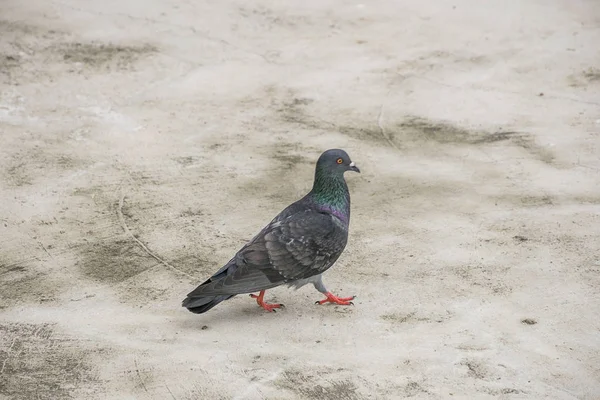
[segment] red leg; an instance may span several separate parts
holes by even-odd
[[[255,298],[257,302],[257,304],[263,308],[267,311],[271,312],[275,312],[275,309],[284,307],[284,305],[282,304],[271,304],[265,303],[263,299],[265,294],[266,290],[261,290],[263,291],[260,291],[259,295],[250,294],[250,297]]]
[[[314,304],[319,304],[321,305],[327,303],[332,303],[340,305],[354,305],[351,301],[356,297],[354,296],[344,298],[340,298],[334,295],[330,292],[326,292],[328,293],[325,293],[326,297],[326,299],[319,301],[318,301]]]

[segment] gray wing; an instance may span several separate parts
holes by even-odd
[[[235,257],[214,276],[187,296],[189,297],[213,295],[250,293],[271,288],[293,280],[304,279],[322,273],[335,262],[345,247],[347,240],[347,228],[330,214],[318,212],[312,209],[302,209],[295,213],[274,220],[237,253]]]

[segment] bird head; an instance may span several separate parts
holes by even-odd
[[[344,172],[348,171],[352,171],[360,173],[360,170],[350,158],[348,154],[344,150],[338,149],[331,149],[322,153],[317,162],[317,170],[325,170],[343,175]]]

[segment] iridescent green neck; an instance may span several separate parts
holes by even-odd
[[[328,171],[323,171],[317,168],[315,174],[315,178],[313,188],[311,192],[312,196],[311,196],[315,203],[321,206],[344,213],[345,215],[349,217],[350,207],[350,200],[348,188],[344,178],[342,174],[333,174]]]

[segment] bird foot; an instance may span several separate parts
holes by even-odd
[[[317,304],[322,305],[326,303],[332,303],[340,305],[354,305],[351,301],[356,297],[354,296],[343,298],[338,297],[329,292],[328,292],[324,294],[326,295],[326,299],[319,301],[318,301],[314,304]]]
[[[275,309],[280,308],[284,308],[284,304],[273,304],[265,303],[263,299],[264,297],[265,291],[263,290],[264,291],[260,291],[259,295],[250,294],[250,297],[256,299],[258,305],[264,309],[269,312],[275,312]]]

